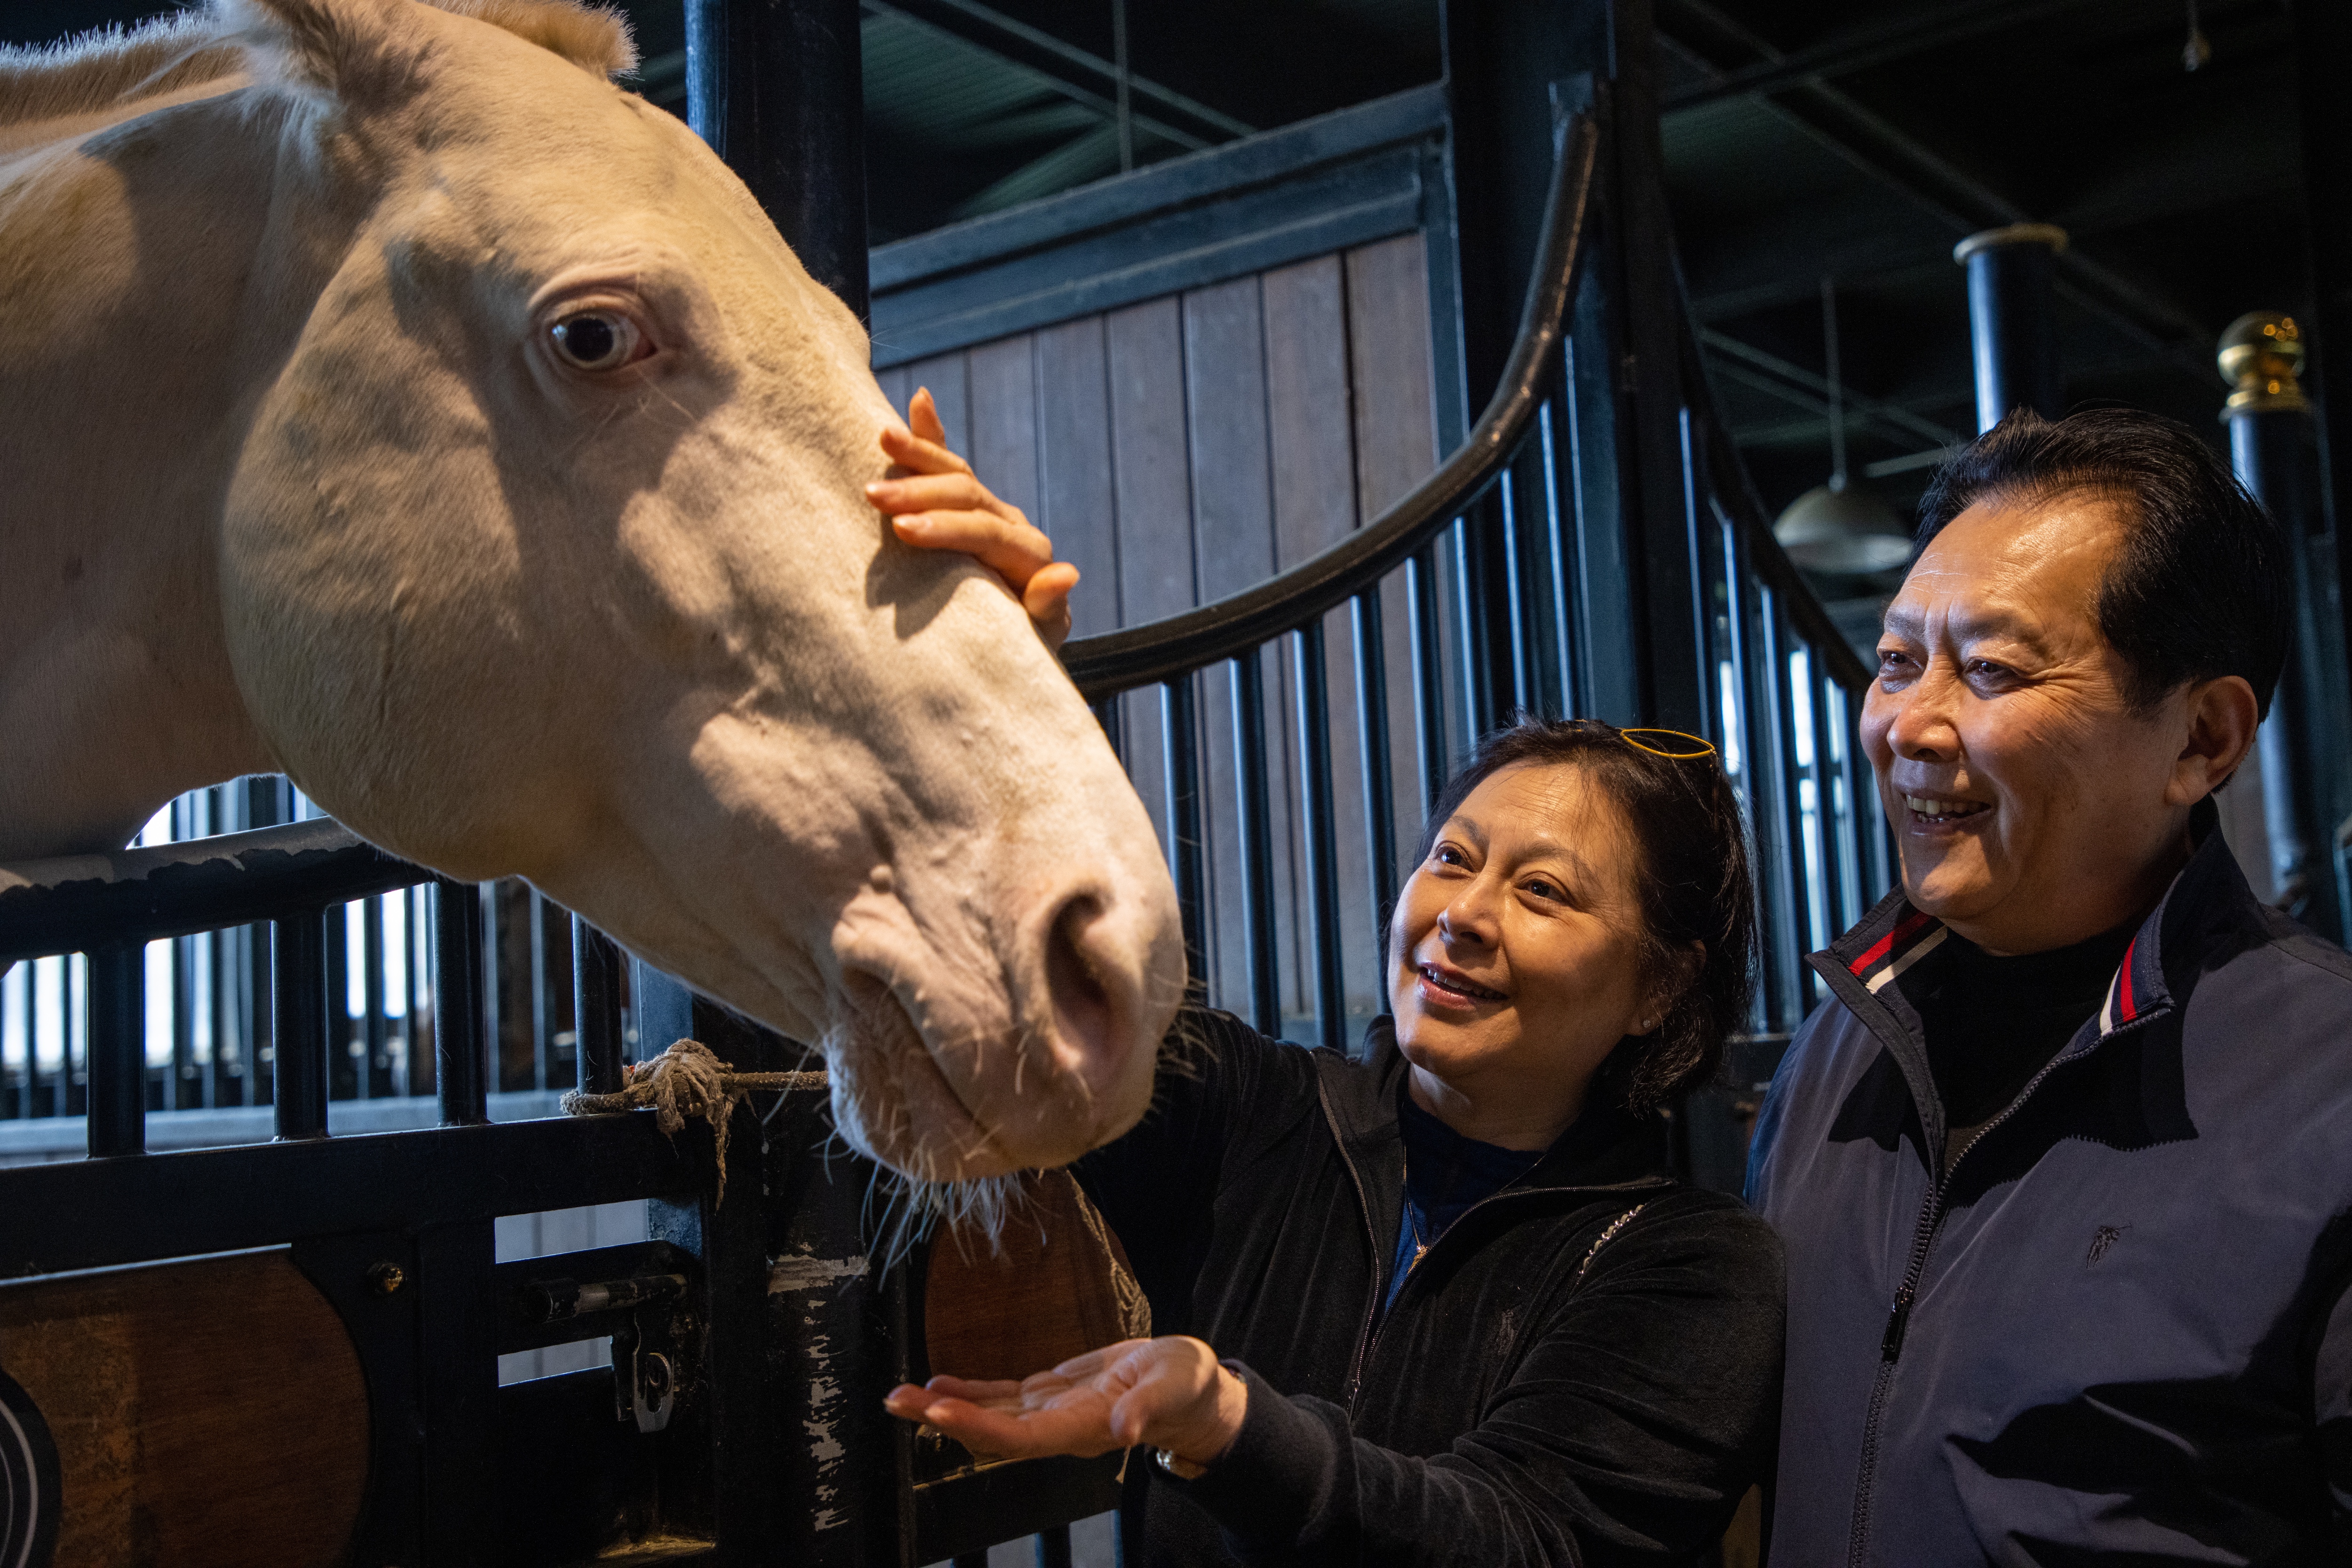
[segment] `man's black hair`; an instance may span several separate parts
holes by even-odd
[[[1938,471],[1922,500],[1917,542],[1923,547],[1967,507],[1985,498],[2045,500],[2088,490],[2120,505],[2130,528],[2101,585],[2096,609],[2101,632],[2129,666],[2126,700],[2144,712],[2186,684],[2235,674],[2249,681],[2266,716],[2287,651],[2294,608],[2286,542],[2275,522],[2204,440],[2180,423],[2137,410],[2083,410],[2054,422],[2018,410],[1962,450]]]

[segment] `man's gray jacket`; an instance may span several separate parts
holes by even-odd
[[[2352,958],[2254,900],[2207,806],[2195,816],[2200,847],[2135,938],[2097,1014],[1937,1181],[1945,1126],[1914,1007],[1947,931],[1896,894],[1812,964],[1832,993],[1795,1039],[1759,1116],[1748,1196],[1786,1240],[1789,1278],[1788,1360],[1769,1559],[1776,1568],[1847,1565],[2352,1563]]]

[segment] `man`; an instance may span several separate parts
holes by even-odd
[[[2211,797],[2244,758],[2282,665],[2293,607],[2278,530],[2193,432],[2147,414],[2099,410],[2052,423],[2021,413],[1981,437],[1942,472],[1924,502],[1923,550],[1887,614],[1862,728],[1901,858],[1903,887],[1813,963],[1831,993],[1790,1049],[1758,1121],[1748,1194],[1788,1243],[1789,1353],[1770,1550],[1776,1564],[2346,1562],[2352,1539],[2352,960],[2254,900],[2220,834]]]

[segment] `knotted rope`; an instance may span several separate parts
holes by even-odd
[[[730,1122],[733,1106],[755,1092],[827,1087],[830,1079],[824,1070],[765,1072],[736,1071],[700,1041],[684,1038],[674,1042],[662,1055],[642,1063],[624,1065],[624,1088],[611,1094],[569,1091],[560,1103],[566,1114],[583,1115],[652,1109],[657,1129],[672,1139],[690,1118],[705,1119],[713,1129],[718,1174],[716,1203],[724,1203]]]

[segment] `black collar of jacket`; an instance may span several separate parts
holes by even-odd
[[[2088,1055],[2119,1032],[2170,1016],[2186,1004],[2200,975],[2234,954],[2269,940],[2267,919],[2221,832],[2218,808],[2210,796],[2194,805],[2189,819],[2193,854],[2136,933],[2098,1014],[2084,1023],[2053,1063],[2066,1063]],[[1916,963],[1929,959],[1949,933],[1942,923],[1913,907],[1899,886],[1850,931],[1808,960],[1840,1001],[1885,1045],[1909,1085],[1930,1149],[1940,1149],[1948,1128],[1927,1061],[1922,1023],[1898,980]]]
[[[1402,1221],[1404,1156],[1397,1104],[1408,1066],[1396,1042],[1391,1018],[1382,1015],[1368,1027],[1363,1064],[1324,1050],[1314,1052],[1322,1109],[1360,1188],[1376,1239],[1394,1239]],[[1486,1202],[1493,1203],[1570,1197],[1582,1201],[1604,1193],[1644,1190],[1672,1185],[1667,1124],[1657,1115],[1635,1115],[1614,1094],[1595,1099],[1528,1174]]]

